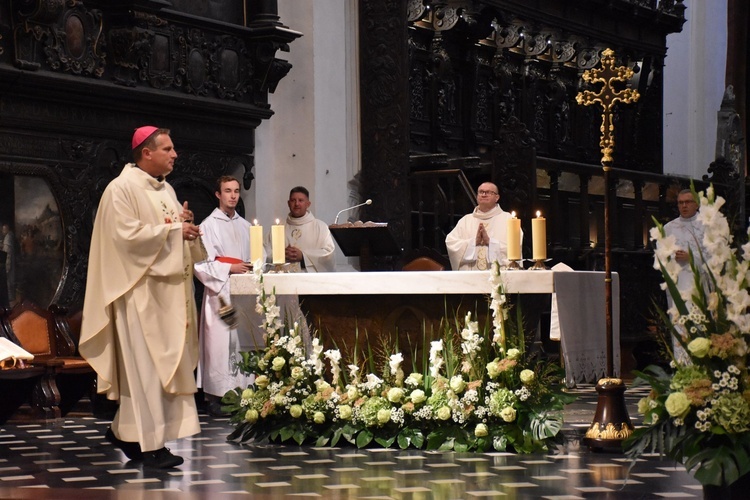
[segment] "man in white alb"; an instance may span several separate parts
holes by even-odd
[[[202,239],[206,253],[204,260],[195,264],[195,274],[205,287],[201,312],[199,339],[199,365],[197,375],[198,387],[203,389],[210,414],[221,415],[220,399],[227,392],[237,387],[246,388],[253,379],[238,370],[240,348],[247,350],[247,339],[250,335],[242,320],[237,328],[230,328],[220,317],[218,312],[222,305],[232,303],[230,296],[230,274],[245,274],[250,268],[250,223],[239,215],[236,210],[240,197],[240,183],[235,177],[223,176],[217,180],[216,195],[220,204],[200,225]]]
[[[452,269],[457,270],[487,270],[496,259],[501,263],[507,259],[507,221],[513,216],[501,209],[498,203],[499,199],[499,192],[496,185],[487,181],[478,187],[477,198],[478,205],[471,214],[464,216],[446,238],[446,245]]]
[[[677,203],[680,216],[664,225],[665,236],[675,236],[678,249],[675,253],[674,258],[682,267],[677,280],[677,287],[681,292],[690,289],[694,286],[694,277],[689,262],[689,251],[692,250],[695,265],[700,269],[703,265],[705,253],[703,246],[704,227],[698,219],[698,203],[695,199],[690,189],[684,189],[678,194]],[[687,354],[677,340],[672,338],[673,348],[676,360],[688,360]],[[668,306],[673,307],[673,300],[667,291]]]
[[[286,262],[291,263],[291,272],[331,272],[335,270],[334,252],[335,248],[331,234],[326,223],[315,218],[309,210],[311,203],[309,197],[309,191],[304,187],[298,186],[291,189],[289,199],[287,203],[290,211],[286,219],[285,230],[285,237],[286,241],[285,256]],[[266,240],[266,255],[272,255],[270,232]]]

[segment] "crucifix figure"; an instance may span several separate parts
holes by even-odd
[[[615,86],[618,82],[624,84],[635,74],[631,68],[623,66],[615,67],[614,51],[608,48],[602,52],[602,68],[585,71],[582,76],[588,84],[603,84],[598,92],[586,90],[576,95],[576,100],[579,105],[599,104],[603,107],[600,145],[602,156],[601,162],[604,174],[605,280],[605,306],[607,361],[607,376],[597,382],[596,390],[600,394],[594,421],[586,433],[584,442],[592,448],[619,448],[621,444],[634,430],[627,413],[624,398],[625,385],[620,378],[614,378],[613,358],[612,303],[611,253],[610,204],[610,169],[613,162],[614,138],[613,107],[619,102],[627,104],[638,100],[639,94],[636,90],[630,89],[616,90]]]

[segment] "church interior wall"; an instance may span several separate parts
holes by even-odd
[[[332,223],[338,211],[352,204],[351,186],[359,169],[357,88],[356,71],[356,7],[346,0],[317,0],[313,2],[279,1],[279,15],[290,28],[305,34],[292,45],[288,58],[293,67],[288,76],[279,86],[278,91],[268,97],[275,115],[256,129],[255,172],[256,178],[250,191],[243,193],[248,217],[256,217],[265,226],[272,224],[276,218],[283,220],[288,211],[286,204],[289,190],[296,185],[303,185],[309,189],[312,203],[311,211],[319,219]],[[352,266],[337,246],[337,266],[343,270]]]
[[[707,173],[708,166],[715,158],[717,116],[725,89],[725,72],[727,41],[727,2],[723,0],[686,0],[686,21],[681,32],[668,35],[664,75],[664,173],[694,178],[700,178]]]

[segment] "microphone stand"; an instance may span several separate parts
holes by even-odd
[[[338,219],[341,214],[346,211],[352,210],[356,208],[360,207],[364,205],[369,205],[373,204],[371,199],[368,199],[364,202],[351,207],[346,208],[338,212],[335,218],[334,223],[334,224],[338,224]]]

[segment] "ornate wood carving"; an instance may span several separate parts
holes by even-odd
[[[618,139],[622,151],[632,151],[617,157],[618,168],[656,172],[660,171],[660,143],[653,142],[660,134],[660,120],[650,119],[661,110],[661,68],[666,49],[664,39],[667,33],[679,30],[684,20],[683,2],[635,2],[628,0],[541,1],[533,3],[509,0],[487,0],[419,1],[411,0],[408,11],[411,97],[411,150],[413,154],[445,153],[452,157],[478,155],[483,165],[492,168],[494,140],[501,127],[513,116],[524,124],[536,142],[537,155],[579,162],[596,161],[598,153],[596,116],[573,105],[576,93],[584,86],[580,75],[599,64],[601,50],[608,46],[616,47],[622,63],[639,68],[638,90],[645,98],[639,106],[618,111]],[[647,156],[638,141],[650,140]],[[482,130],[489,123],[489,131]]]
[[[53,301],[72,310],[82,303],[93,219],[102,191],[130,159],[129,137],[136,126],[151,123],[171,128],[179,156],[170,181],[182,199],[188,200],[198,219],[207,215],[214,207],[213,183],[219,175],[244,170],[243,183],[248,189],[253,179],[254,128],[271,114],[267,96],[292,67],[275,55],[301,34],[280,24],[274,1],[253,2],[250,10],[241,2],[141,0],[0,0],[0,174],[40,176],[46,179],[60,207],[64,233],[65,262],[62,281]]]
[[[375,200],[361,218],[387,222],[399,244],[406,247],[409,230],[408,151],[408,119],[409,115],[407,49],[406,23],[407,0],[360,0],[359,6],[360,20],[360,61],[368,61],[361,68],[361,97],[362,123],[362,188],[367,197]],[[387,259],[377,267],[388,267],[393,265]]]

